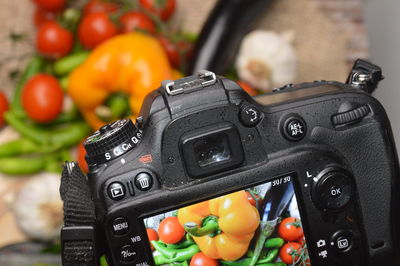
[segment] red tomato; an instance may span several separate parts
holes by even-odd
[[[295,242],[289,242],[282,246],[279,253],[282,261],[287,264],[293,264],[298,262],[300,253],[301,253],[301,246],[299,243]]]
[[[41,7],[36,7],[35,11],[34,12],[33,21],[36,27],[38,27],[38,28],[46,22],[55,21],[57,14],[57,13],[45,10],[40,8]]]
[[[299,219],[293,217],[289,217],[284,219],[283,219],[279,226],[278,231],[279,236],[285,240],[288,241],[294,241],[298,239],[304,235],[302,227]]]
[[[27,114],[30,118],[37,122],[50,122],[59,115],[62,109],[63,99],[63,92],[56,78],[50,75],[44,74],[38,74],[31,78],[25,85],[22,92],[22,103],[23,107]]]
[[[85,159],[86,151],[83,145],[83,141],[78,145],[77,150],[77,160],[79,165],[83,172],[88,173],[88,165]]]
[[[204,253],[200,252],[193,256],[190,262],[190,266],[217,266],[219,265],[218,261],[205,255]]]
[[[174,68],[178,68],[180,63],[180,55],[176,46],[173,42],[166,38],[162,36],[159,36],[158,38],[160,42],[166,53],[170,63]]]
[[[141,0],[139,1],[141,5],[141,6],[151,13],[159,17],[164,21],[167,21],[171,16],[175,10],[176,2],[176,0]]]
[[[156,242],[159,238],[157,233],[154,229],[148,228],[146,229],[147,233],[147,234],[149,241],[155,240]],[[151,244],[151,249],[154,250],[153,244],[152,246]]]
[[[62,10],[65,6],[65,0],[33,0],[34,3],[39,7],[48,11],[53,11],[53,12]]]
[[[118,5],[114,3],[110,2],[107,2],[99,0],[90,0],[84,7],[83,12],[84,16],[85,16],[92,13],[102,12],[109,13],[113,13],[117,11],[118,9]]]
[[[136,11],[130,11],[121,16],[119,20],[122,26],[122,32],[127,33],[127,32],[131,32],[137,30],[143,30],[153,35],[156,31],[156,27],[154,23],[148,16],[143,13]]]
[[[250,204],[253,204],[251,205],[256,206],[256,203],[259,203],[261,200],[262,199],[258,196],[260,195],[254,194],[254,197],[252,196],[250,192],[246,191],[247,198]]]
[[[37,49],[41,54],[52,57],[57,58],[61,57],[69,53],[72,48],[73,44],[73,34],[59,25],[58,23],[51,21],[52,22],[47,22],[40,27],[37,33],[36,46]]]
[[[105,12],[98,12],[94,13],[88,15],[84,17],[78,27],[78,36],[83,46],[88,49],[92,49],[104,41],[118,34],[117,27],[113,23]]]
[[[161,241],[167,244],[174,244],[179,242],[183,237],[185,233],[184,229],[180,224],[177,217],[172,216],[164,219],[160,224],[158,229],[158,233]]]
[[[184,60],[182,59],[189,59],[190,53],[191,53],[192,45],[191,43],[184,41],[179,41],[175,43],[163,36],[158,36],[158,38],[162,46],[166,52],[167,56],[172,67],[176,68],[180,68],[182,65]]]
[[[306,245],[305,244],[305,239],[304,236],[301,237],[295,241],[297,242],[302,246]]]
[[[237,81],[237,84],[251,96],[255,96],[257,95],[257,91],[248,84],[242,81]]]
[[[4,114],[9,109],[9,105],[6,97],[4,93],[0,92],[0,127],[4,126],[5,125]]]

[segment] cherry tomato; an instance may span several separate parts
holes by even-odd
[[[53,12],[62,10],[65,6],[65,0],[33,0],[34,3],[39,7],[48,11],[53,11]]]
[[[184,229],[180,224],[177,217],[172,216],[164,219],[160,224],[158,229],[158,233],[161,241],[167,244],[174,244],[179,242],[183,237],[185,233]]]
[[[242,81],[237,81],[237,84],[251,96],[255,96],[257,95],[257,91],[248,84]]]
[[[159,17],[164,21],[167,21],[171,16],[175,10],[176,2],[176,0],[141,0],[139,1],[142,7],[151,13]]]
[[[102,12],[109,13],[113,13],[117,11],[118,9],[118,5],[114,3],[110,2],[100,1],[102,0],[91,0],[84,6],[83,11],[84,16],[85,16],[92,13]]]
[[[306,245],[305,244],[305,239],[304,236],[301,237],[295,241],[297,242],[302,246]]]
[[[22,95],[22,105],[28,116],[33,120],[37,122],[50,122],[59,115],[62,109],[63,99],[63,91],[56,78],[50,75],[44,74],[38,74],[33,77],[27,82],[23,88]]]
[[[156,242],[159,238],[157,233],[154,229],[148,228],[146,229],[147,233],[147,234],[149,241],[155,240]],[[152,246],[151,244],[151,249],[154,250],[153,244]]]
[[[279,252],[281,260],[285,263],[288,264],[293,264],[298,262],[300,255],[301,250],[301,246],[299,243],[295,242],[289,242],[282,246]]]
[[[259,195],[253,193],[254,197],[252,196],[250,192],[246,191],[247,198],[250,204],[252,204],[254,206],[258,205],[255,203],[259,203],[261,201],[261,197],[260,199]]]
[[[285,240],[288,241],[294,241],[298,239],[304,235],[302,227],[299,219],[293,217],[289,217],[284,219],[283,219],[279,226],[278,231],[279,236]]]
[[[153,35],[156,31],[156,27],[154,23],[148,16],[143,13],[136,11],[130,11],[121,16],[119,20],[122,26],[122,32],[127,33],[127,32],[131,32],[137,30],[143,30]]]
[[[9,106],[8,101],[4,93],[0,92],[0,127],[5,126],[4,113],[9,110]]]
[[[86,151],[83,145],[83,141],[78,145],[77,150],[77,161],[80,167],[83,172],[88,173],[88,165],[85,159]]]
[[[167,56],[172,67],[176,68],[180,68],[182,66],[184,59],[188,60],[191,53],[192,48],[192,44],[188,42],[184,41],[179,41],[175,43],[173,42],[169,39],[163,36],[158,36],[158,39],[162,46],[166,52]]]
[[[104,41],[118,34],[117,27],[113,23],[105,12],[98,12],[94,13],[88,15],[84,17],[78,27],[78,36],[83,46],[88,49],[92,49]]]
[[[59,24],[53,21],[49,21],[51,22],[47,22],[40,27],[37,33],[36,46],[37,49],[41,54],[52,57],[57,58],[61,57],[69,53],[72,48],[73,44],[73,34],[59,25]]]
[[[37,6],[34,12],[33,21],[36,27],[38,28],[42,25],[46,23],[46,22],[55,21],[57,14],[57,13],[45,10]]]
[[[218,261],[205,255],[204,253],[200,252],[193,256],[190,262],[190,266],[217,266],[219,265]]]
[[[178,68],[180,63],[180,55],[176,46],[173,42],[166,38],[162,36],[159,36],[158,38],[160,42],[166,53],[170,63],[174,68]]]

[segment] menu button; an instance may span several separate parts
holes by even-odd
[[[113,221],[112,226],[113,233],[116,235],[122,235],[126,234],[129,230],[129,225],[128,221],[124,218],[122,217],[118,217]]]

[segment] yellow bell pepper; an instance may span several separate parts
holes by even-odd
[[[87,122],[95,129],[100,127],[106,123],[98,118],[95,113],[95,109],[103,103],[111,93],[118,92],[123,92],[129,95],[129,104],[132,111],[133,115],[138,115],[142,101],[149,92],[159,87],[162,81],[168,79],[172,79],[177,76],[170,66],[166,54],[157,39],[143,33],[135,32],[116,36],[105,42],[93,50],[85,62],[73,71],[70,75],[68,83],[68,93],[73,99],[81,111]]]
[[[258,227],[260,222],[260,217],[257,209],[249,203],[246,194],[244,190],[179,209],[178,214],[178,220],[188,233],[192,235],[194,240],[204,254],[212,258],[232,261],[240,258],[247,252],[250,242],[254,235],[255,231]]]

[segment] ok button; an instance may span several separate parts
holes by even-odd
[[[337,198],[341,196],[342,195],[342,191],[341,187],[333,186],[330,189],[330,194],[333,198]]]
[[[326,210],[337,210],[342,208],[346,206],[349,202],[352,196],[353,192],[353,183],[352,178],[347,172],[341,171],[338,169],[334,169],[334,170],[323,173],[313,185],[312,194],[312,198],[315,205],[321,209]]]

